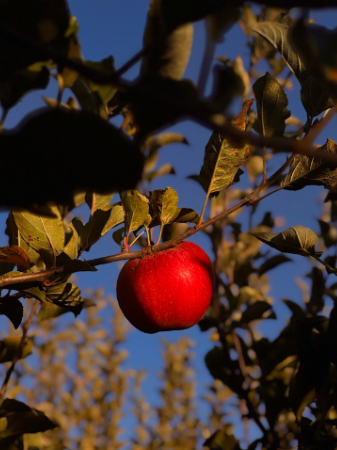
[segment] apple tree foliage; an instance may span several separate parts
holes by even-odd
[[[241,0],[152,0],[145,28],[143,50],[118,70],[110,56],[100,61],[85,61],[78,36],[79,24],[64,0],[0,0],[0,144],[3,168],[0,179],[0,207],[9,209],[6,232],[9,244],[0,249],[0,314],[9,319],[9,332],[0,342],[0,361],[4,378],[0,393],[0,449],[16,450],[80,448],[93,449],[119,448],[142,449],[194,449],[203,445],[211,450],[300,448],[304,450],[337,449],[337,309],[333,307],[328,317],[322,313],[327,297],[336,302],[336,254],[321,255],[336,245],[337,199],[337,145],[330,137],[319,149],[311,144],[335,112],[337,95],[336,32],[307,21],[307,3],[302,0],[257,0],[254,7]],[[200,419],[195,409],[194,373],[191,364],[191,342],[184,338],[176,344],[164,343],[164,367],[161,377],[161,406],[156,409],[156,421],[148,421],[151,408],[141,392],[142,374],[123,370],[120,365],[127,356],[120,346],[127,332],[119,311],[115,311],[112,338],[100,325],[93,298],[86,298],[73,282],[72,273],[97,270],[98,265],[136,258],[172,247],[198,232],[208,235],[214,250],[215,290],[210,310],[199,324],[201,331],[210,331],[214,347],[204,358],[214,383],[204,397],[212,409],[208,422]],[[161,147],[174,143],[187,144],[185,137],[166,128],[187,117],[211,129],[200,173],[190,175],[205,191],[204,207],[198,212],[179,202],[178,194],[171,186],[151,191],[152,180],[176,172],[170,163],[156,167]],[[303,225],[295,225],[275,234],[275,218],[269,212],[249,233],[243,232],[239,214],[247,205],[253,218],[258,203],[275,191],[304,189],[308,185],[324,186],[328,191],[322,213],[319,235]],[[291,260],[286,253],[311,258],[310,284],[300,279],[304,303],[282,299],[292,317],[276,339],[262,338],[256,327],[260,320],[276,318],[271,297],[267,296],[269,271]],[[43,97],[46,107],[28,114],[15,129],[6,129],[6,117],[25,94],[47,86],[52,77],[58,82],[58,98]],[[239,54],[233,62],[224,56],[213,63],[214,47],[237,21],[246,35],[250,54],[250,67],[247,71]],[[194,21],[205,20],[208,29],[206,49],[197,86],[183,77],[191,53]],[[137,424],[133,438],[127,443],[119,436],[122,411],[130,382],[135,393],[131,399]],[[306,124],[298,123],[289,110],[286,90],[295,76],[301,86],[298,94],[307,116]],[[91,260],[86,257],[92,246],[107,232],[120,247],[120,253]],[[240,441],[227,420],[234,410],[239,414],[246,431],[255,426],[254,440],[248,432]],[[54,319],[71,311],[76,318],[73,331],[62,332]],[[273,173],[269,173],[270,161],[276,152],[289,152],[287,160]],[[131,83],[122,76],[137,61],[142,60],[139,76]],[[73,215],[74,209],[86,203],[91,213],[87,224]],[[74,374],[61,358],[74,351],[78,360]],[[337,7],[334,0],[312,0],[310,8]],[[213,93],[206,98],[203,91],[213,66]],[[240,176],[247,170],[252,188],[240,189]],[[116,306],[96,295],[97,310]],[[242,110],[233,117],[230,104],[241,99]],[[264,58],[269,70],[262,75],[255,65]],[[117,116],[124,117],[120,130],[109,120]],[[24,359],[33,352],[37,359],[32,365]],[[304,7],[295,20],[291,8]],[[24,377],[29,377],[35,389],[28,389]],[[71,97],[65,102],[65,89],[71,90]],[[284,67],[290,68],[286,78],[281,78]],[[279,251],[271,256],[268,247]]]

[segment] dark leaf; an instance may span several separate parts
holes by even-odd
[[[57,425],[47,418],[44,413],[36,409],[30,407],[19,401],[11,399],[4,399],[0,408],[0,417],[3,422],[0,433],[0,444],[3,444],[5,439],[14,436],[18,436],[27,433],[32,433],[43,432],[55,428]]]
[[[281,264],[292,261],[292,260],[284,255],[275,255],[269,259],[264,262],[258,270],[259,275],[262,275],[270,270],[271,270],[277,267]]]
[[[169,30],[163,26],[165,19],[162,9],[162,2],[157,2],[150,3],[143,40],[144,49],[147,49],[142,59],[141,74],[144,75],[152,74],[177,80],[181,79],[185,71],[190,56],[193,39],[193,26],[190,22],[173,30]]]
[[[286,125],[285,121],[290,115],[290,111],[287,109],[288,101],[287,97],[283,88],[278,82],[278,81],[267,72],[266,75],[258,79],[253,86],[257,107],[257,119],[254,125],[255,131],[264,136],[283,136]]]
[[[47,87],[49,80],[49,71],[46,67],[42,67],[42,69],[38,71],[26,69],[16,73],[8,80],[0,82],[0,102],[3,108],[7,110],[13,107],[24,95],[33,90],[40,89],[44,89]]]
[[[17,329],[21,323],[23,318],[23,307],[21,303],[18,299],[4,297],[0,301],[0,315],[4,315],[8,317],[12,323],[15,329]]]
[[[240,450],[239,441],[232,435],[228,435],[224,428],[223,430],[218,430],[209,437],[203,444],[204,448],[206,446],[211,450]]]
[[[322,220],[318,220],[320,227],[321,231],[321,235],[324,241],[325,246],[328,248],[336,244],[337,240],[337,234],[335,226],[331,223],[328,223]]]
[[[13,264],[27,269],[30,267],[30,263],[29,258],[26,252],[20,247],[13,245],[9,245],[0,249],[0,262]]]
[[[333,100],[322,90],[321,83],[317,79],[310,75],[304,82],[302,86],[301,93],[301,100],[304,107],[309,116],[313,118],[329,108],[333,108],[334,104]]]
[[[53,286],[51,286],[46,293],[46,299],[52,303],[74,313],[75,317],[80,313],[83,307],[84,299],[80,296],[81,292],[80,289],[76,286],[70,283],[63,283]]]
[[[37,314],[37,315],[39,322],[53,318],[56,318],[60,316],[69,312],[74,312],[71,309],[62,307],[52,303],[47,302],[42,304],[40,309]],[[91,306],[95,306],[95,303],[90,300],[85,299],[82,304],[82,305],[81,309],[91,307]],[[78,307],[78,311],[75,311],[75,317],[77,315],[78,315],[81,311]]]
[[[215,347],[205,355],[205,359],[206,365],[212,377],[220,380],[226,385],[234,392],[238,392],[244,380],[240,371],[239,374],[232,371],[232,367],[239,369],[239,368],[233,360],[231,365],[229,362],[229,355],[225,355],[225,353],[220,347]]]
[[[159,177],[165,175],[174,174],[176,173],[172,165],[170,164],[165,164],[162,166],[157,170],[146,174],[146,180],[150,182]]]
[[[319,238],[312,230],[302,226],[295,226],[278,233],[250,233],[264,243],[282,252],[296,254],[304,256],[308,256],[316,254],[315,246]]]
[[[47,2],[43,0],[35,0],[33,9],[25,0],[3,0],[1,3],[1,9],[0,26],[10,30],[44,45],[50,46],[57,51],[66,56],[68,52],[69,38],[65,36],[69,26],[70,18],[67,2],[64,0],[51,0]],[[0,40],[0,80],[2,81],[10,78],[19,71],[25,69],[33,63],[41,61],[41,54],[38,50],[18,44],[14,40],[6,39],[3,33]]]
[[[251,305],[248,306],[247,309],[243,312],[240,320],[240,324],[246,324],[252,321],[262,319],[265,312],[271,310],[271,305],[265,301],[257,301]],[[270,318],[272,317],[268,317],[266,318]]]
[[[233,183],[236,174],[238,170],[244,163],[250,154],[250,147],[247,145],[241,148],[236,148],[226,139],[219,133],[213,132],[205,150],[204,162],[200,172],[200,180],[205,192],[215,193],[227,187]],[[241,130],[246,130],[247,114],[253,102],[253,98],[245,101],[241,112],[232,122],[235,127]]]
[[[325,285],[326,279],[325,279],[323,271],[316,267],[314,267],[311,272],[311,273],[306,276],[312,280],[312,284],[310,298],[309,302],[307,304],[307,308],[310,313],[314,315],[321,311],[324,307],[324,299],[323,299],[325,292]]]
[[[306,316],[305,313],[301,307],[296,303],[290,300],[284,299],[283,301],[290,310],[292,313],[293,318],[297,320],[300,319],[305,319]]]
[[[87,112],[61,109],[49,110],[44,109],[37,113],[33,113],[27,118],[13,131],[4,131],[0,137],[0,143],[2,150],[2,163],[7,167],[16,167],[15,177],[21,180],[26,179],[28,171],[30,175],[28,184],[23,188],[21,183],[12,183],[12,171],[4,172],[0,182],[0,204],[6,206],[29,206],[33,204],[42,204],[52,200],[62,203],[71,201],[73,190],[86,189],[101,193],[110,192],[117,189],[127,189],[133,187],[141,177],[143,162],[143,157],[138,148],[113,126],[95,115]],[[10,149],[16,148],[15,156]],[[48,174],[42,180],[42,174]],[[127,166],[127,171],[120,169]],[[49,147],[46,153],[46,142]],[[27,153],[27,148],[32,149]],[[15,163],[19,160],[20,164]]]
[[[79,260],[72,260],[67,262],[64,265],[64,271],[66,274],[70,274],[78,272],[89,271],[93,272],[98,270],[85,261]]]
[[[15,336],[6,338],[0,341],[0,363],[4,363],[7,362],[12,361],[14,357],[17,353],[21,344],[21,336]],[[33,353],[33,344],[32,340],[28,340],[28,341],[23,348],[19,359],[25,358]],[[0,435],[1,437],[1,432]]]
[[[290,164],[289,171],[281,185],[284,189],[291,190],[298,190],[308,185],[323,185],[327,188],[333,188],[337,183],[337,171],[336,166],[322,159],[309,157],[302,155],[296,155]],[[325,145],[319,148],[319,150],[329,153],[336,153],[337,146],[335,142],[328,138]]]

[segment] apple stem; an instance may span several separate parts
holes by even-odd
[[[129,248],[129,251],[130,249],[135,242],[143,235],[145,231],[142,232],[142,233],[138,235],[130,245],[128,248]]]
[[[209,198],[210,192],[208,191],[206,195],[206,196],[203,206],[198,223],[196,224],[196,228],[198,229],[202,223],[204,214],[207,204]]]
[[[145,226],[146,234],[147,236],[147,240],[148,246],[151,246],[151,241],[148,227]]]
[[[164,226],[164,225],[165,224],[161,223],[159,234],[156,244],[157,245],[159,245],[161,239]]]

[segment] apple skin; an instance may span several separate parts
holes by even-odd
[[[212,299],[214,284],[214,274],[212,264],[206,253],[196,244],[188,242],[183,242],[177,246],[142,258],[128,261],[122,269],[117,281],[117,297],[121,310],[132,325],[143,332],[152,334],[160,331],[179,330],[189,328],[198,323],[206,312]]]

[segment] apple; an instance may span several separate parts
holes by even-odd
[[[208,309],[212,297],[214,284],[214,274],[212,264],[208,256],[198,245],[188,242],[184,242],[173,248],[145,256],[140,259],[129,260],[122,269],[117,280],[117,298],[121,309],[125,316],[134,327],[146,333],[154,333],[162,331],[187,329],[198,323]]]

